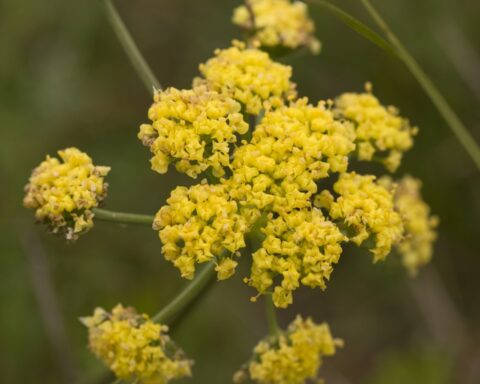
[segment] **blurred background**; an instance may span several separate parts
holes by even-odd
[[[74,145],[90,154],[96,164],[113,166],[108,179],[110,190],[105,208],[142,213],[155,213],[164,203],[171,189],[191,182],[177,173],[162,176],[149,170],[149,154],[136,137],[151,101],[107,22],[102,1],[66,1],[0,0],[0,382],[5,383],[106,383],[101,364],[87,351],[86,331],[77,318],[91,313],[96,305],[111,309],[118,301],[154,315],[184,284],[176,270],[163,259],[156,234],[147,228],[97,222],[94,229],[73,245],[47,234],[43,227],[33,225],[33,213],[22,207],[23,190],[32,169],[49,153]],[[370,255],[346,251],[325,292],[300,288],[290,309],[280,312],[280,323],[285,326],[299,312],[330,323],[333,333],[347,342],[334,358],[327,358],[321,372],[329,384],[480,383],[480,245],[480,174],[410,74],[403,65],[348,29],[323,10],[310,6],[324,48],[320,56],[296,56],[283,60],[293,66],[300,93],[314,100],[334,97],[344,91],[361,91],[366,81],[373,81],[374,91],[384,103],[394,104],[421,129],[414,148],[408,153],[398,174],[410,173],[424,180],[424,196],[441,220],[433,263],[414,279],[408,277],[394,254],[383,263],[372,265]],[[386,0],[373,2],[441,89],[476,139],[480,143],[480,2],[475,0]],[[240,1],[210,0],[120,0],[115,4],[163,86],[188,87],[200,63],[209,58],[216,47],[226,47],[239,32],[230,23],[231,11]],[[264,306],[248,302],[253,291],[240,281],[249,270],[245,263],[234,278],[218,284],[190,312],[188,318],[173,330],[173,337],[196,362],[191,383],[227,383],[241,364],[248,359],[252,347],[266,332]],[[335,2],[367,22],[368,17],[357,1],[345,0]]]

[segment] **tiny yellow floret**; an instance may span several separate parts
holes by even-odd
[[[183,352],[175,346],[166,333],[169,327],[152,322],[147,315],[140,315],[132,308],[126,308],[119,304],[109,313],[101,308],[96,308],[92,317],[81,318],[82,323],[88,328],[90,350],[112,370],[120,380],[131,381],[141,384],[165,384],[175,379],[191,376],[192,361],[185,358]]]
[[[238,7],[234,10],[233,23],[248,31],[254,44],[258,42],[263,47],[269,49],[277,47],[284,47],[290,49],[296,49],[300,47],[307,47],[313,54],[317,54],[320,50],[320,42],[314,37],[315,26],[308,14],[308,8],[306,4],[300,1],[280,0],[245,0],[245,4]]]
[[[234,375],[234,383],[242,383],[249,379],[259,384],[303,384],[309,382],[319,382],[318,373],[324,356],[331,356],[335,354],[337,347],[343,346],[343,341],[332,337],[328,324],[324,323],[317,325],[309,318],[305,320],[298,315],[285,332],[281,332],[277,338],[270,337],[261,341],[254,349],[254,355],[251,361],[245,368]]]
[[[38,167],[34,169],[28,183],[25,188],[26,194],[23,201],[25,207],[35,209],[35,217],[39,221],[47,224],[53,233],[60,233],[70,240],[76,240],[80,234],[86,232],[93,226],[93,214],[92,209],[98,206],[106,197],[108,184],[104,182],[104,177],[110,172],[110,167],[96,166],[92,163],[92,159],[85,153],[73,147],[58,151],[60,159],[48,156]]]

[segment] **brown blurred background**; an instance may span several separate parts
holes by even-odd
[[[149,170],[149,154],[136,137],[139,124],[145,121],[151,98],[139,80],[107,22],[102,1],[67,1],[0,0],[0,382],[5,383],[100,383],[103,369],[86,348],[86,331],[77,319],[99,305],[110,308],[119,301],[152,315],[184,285],[176,270],[163,259],[155,233],[145,228],[98,223],[93,230],[73,245],[48,235],[42,227],[34,226],[32,214],[21,206],[23,189],[31,170],[49,153],[73,145],[89,153],[98,165],[112,165],[107,208],[142,213],[156,213],[173,187],[190,181],[174,172],[165,177]],[[329,384],[480,383],[480,260],[479,256],[480,174],[405,67],[343,25],[326,11],[310,6],[324,50],[318,57],[296,56],[284,60],[293,66],[300,92],[314,100],[333,97],[346,90],[361,90],[365,81],[372,81],[381,100],[398,106],[421,129],[414,148],[408,154],[398,174],[410,173],[424,180],[424,196],[442,220],[433,263],[411,281],[393,254],[385,263],[372,265],[369,254],[346,251],[325,292],[299,289],[293,306],[279,315],[284,326],[299,312],[330,323],[334,334],[345,339],[346,346],[326,362],[321,371]],[[480,2],[476,0],[376,0],[376,5],[446,96],[479,143],[480,120]],[[226,47],[239,32],[230,23],[231,11],[240,1],[210,0],[119,0],[116,6],[163,86],[188,87],[199,63],[209,58],[216,47]],[[263,305],[248,302],[252,291],[240,281],[249,268],[245,264],[233,279],[217,284],[172,334],[196,363],[192,383],[228,383],[233,372],[248,358],[252,347],[266,332]],[[335,1],[366,22],[368,17],[356,0]]]

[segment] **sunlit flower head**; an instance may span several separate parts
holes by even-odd
[[[377,160],[381,162],[390,172],[394,172],[399,166],[402,159],[403,153],[411,148],[413,144],[413,136],[417,134],[418,129],[411,126],[408,120],[399,116],[398,110],[391,106],[387,107],[383,106],[375,96],[371,92],[371,85],[367,84],[367,93],[345,93],[335,99],[335,110],[338,117],[352,122],[355,126],[357,149],[357,155],[360,160],[366,161]]]
[[[309,18],[308,9],[305,3],[299,1],[281,0],[245,0],[245,5],[238,6],[234,11],[233,22],[247,31],[253,41],[268,49],[279,47],[294,49],[301,47],[307,47],[314,55],[320,51],[320,42],[314,37],[315,27],[314,22]]]
[[[101,308],[95,309],[93,316],[82,318],[82,322],[88,329],[90,350],[112,370],[119,379],[144,384],[165,384],[174,379],[191,376],[191,370],[192,362],[185,358],[184,354],[170,339],[167,334],[168,326],[158,324],[151,321],[147,315],[140,315],[132,308],[126,308],[119,304],[109,313]]]
[[[240,112],[241,106],[238,102],[227,96],[208,89],[203,85],[190,90],[178,90],[174,88],[170,88],[164,91],[156,91],[153,104],[150,108],[148,114],[152,124],[142,124],[138,136],[144,145],[148,146],[153,154],[151,161],[152,169],[160,173],[166,173],[170,163],[175,164],[177,170],[190,176],[194,177],[210,168],[214,176],[221,176],[225,173],[225,169],[230,167],[230,153],[232,146],[237,140],[236,134],[243,134],[247,132],[248,126]]]
[[[301,284],[312,288],[319,287],[324,290],[333,270],[333,265],[337,263],[342,252],[341,242],[347,240],[334,223],[325,218],[319,208],[295,210],[287,214],[277,215],[270,214],[266,225],[261,231],[265,237],[259,249],[252,254],[251,276],[245,281],[258,290],[259,294],[264,294],[274,286],[272,296],[274,305],[281,308],[285,308],[293,302],[293,293]]]
[[[193,84],[206,84],[214,90],[232,97],[243,105],[247,113],[254,115],[258,115],[262,109],[278,108],[287,100],[292,99],[296,96],[295,84],[291,82],[292,68],[288,66],[272,61],[266,52],[253,48],[246,48],[244,44],[238,41],[230,48],[215,51],[215,56],[199,67],[204,79],[197,78]]]
[[[35,209],[35,216],[37,220],[48,225],[49,229],[54,233],[62,233],[68,240],[76,239],[78,235],[87,231],[93,226],[93,214],[92,209],[98,206],[106,197],[108,184],[104,182],[104,177],[111,171],[109,167],[93,165],[91,157],[76,148],[69,148],[58,151],[59,158],[48,156],[38,167],[34,169],[28,183],[25,188],[26,194],[23,201],[25,207]]]
[[[252,359],[243,369],[234,375],[234,382],[238,384],[250,380],[259,384],[303,384],[309,382],[319,382],[318,374],[324,356],[331,356],[335,354],[336,348],[343,345],[342,340],[332,338],[328,324],[324,323],[317,325],[310,319],[305,320],[299,316],[291,323],[286,331],[280,333],[278,337],[270,337],[263,340],[255,347]]]
[[[158,211],[154,221],[154,229],[159,231],[159,236],[163,245],[162,249],[165,258],[170,261],[180,270],[182,277],[190,279],[194,276],[196,264],[211,261],[217,262],[218,278],[222,280],[231,276],[235,269],[237,262],[233,259],[238,255],[237,251],[245,246],[244,236],[248,228],[246,220],[239,212],[238,204],[230,198],[223,184],[211,185],[204,183],[189,187],[177,187],[167,200],[167,204]]]
[[[310,207],[309,199],[317,190],[316,182],[332,173],[345,172],[348,164],[348,154],[354,150],[354,132],[350,125],[345,125],[335,120],[331,111],[326,108],[324,102],[313,107],[305,98],[273,111],[266,113],[255,130],[250,143],[245,143],[235,151],[232,165],[233,173],[230,184],[231,195],[245,206],[254,206],[260,209],[271,206],[273,211],[278,213]]]
[[[327,189],[317,196],[315,201],[316,205],[327,210],[333,221],[339,224],[348,238],[357,245],[365,244],[373,254],[375,261],[384,259],[390,252],[393,245],[400,241],[403,233],[403,224],[400,216],[394,209],[393,194],[386,188],[375,181],[375,176],[368,175],[364,176],[354,172],[341,174],[338,181],[333,186],[336,198]]]

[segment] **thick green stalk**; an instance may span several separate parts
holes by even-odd
[[[450,106],[433,82],[423,70],[385,21],[374,7],[369,0],[360,0],[372,18],[379,27],[396,50],[398,57],[402,60],[430,98],[437,109],[478,168],[480,171],[480,149],[473,137]]]
[[[266,311],[268,327],[270,336],[273,337],[278,337],[279,333],[280,332],[276,315],[276,310],[271,295],[265,295],[265,299]]]
[[[215,270],[215,264],[210,261],[203,269],[174,299],[152,318],[154,321],[165,324],[169,324],[192,304],[206,289],[214,279],[216,273]]]
[[[138,48],[111,0],[105,0],[106,12],[111,25],[118,39],[122,45],[134,68],[149,92],[150,92],[154,89],[160,90],[162,88],[159,82]]]
[[[136,214],[112,211],[98,208],[95,208],[92,210],[95,215],[95,219],[104,221],[115,222],[123,224],[129,224],[146,225],[150,226],[153,224],[154,216],[141,214]]]

